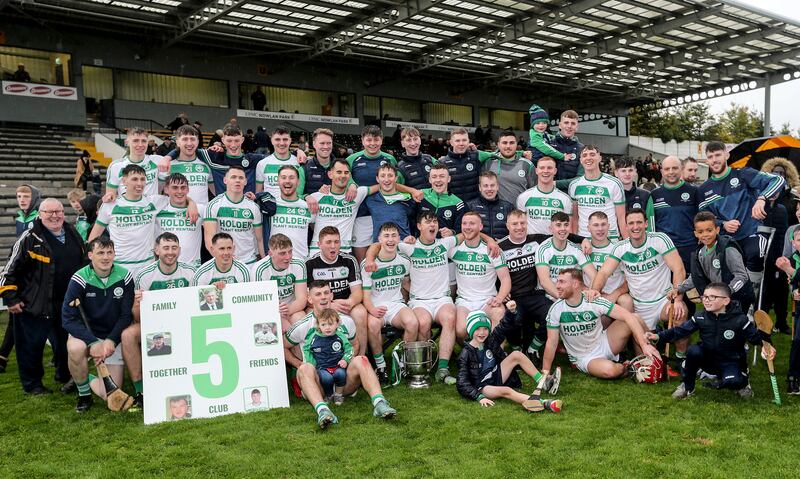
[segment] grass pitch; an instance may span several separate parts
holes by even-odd
[[[603,381],[587,377],[569,368],[564,357],[556,358],[565,371],[558,397],[565,401],[563,412],[529,414],[516,404],[502,401],[489,410],[462,399],[453,387],[434,385],[430,390],[412,391],[404,385],[383,391],[399,415],[388,422],[372,417],[370,401],[363,391],[340,407],[333,407],[341,422],[324,432],[317,429],[313,409],[306,403],[292,398],[291,408],[144,427],[141,413],[110,413],[99,400],[85,416],[74,413],[75,396],[23,397],[13,356],[7,373],[0,375],[0,478],[190,478],[405,477],[545,477],[549,478],[616,477],[637,478],[672,477],[732,478],[743,477],[795,477],[797,468],[796,431],[800,418],[800,398],[783,394],[789,341],[786,335],[775,335],[778,352],[776,366],[784,402],[781,408],[774,406],[765,362],[760,360],[751,377],[755,398],[743,401],[730,391],[712,391],[698,386],[697,396],[681,402],[669,398],[679,381],[654,385],[637,385],[628,380]],[[52,368],[47,368],[45,384],[53,388]],[[527,391],[534,387],[530,378],[524,380]],[[3,314],[0,331],[7,325]]]

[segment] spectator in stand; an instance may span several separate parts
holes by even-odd
[[[489,143],[494,143],[495,139],[494,133],[491,127],[492,126],[488,126],[486,130],[484,132],[484,145],[488,147]]]
[[[797,169],[793,163],[783,158],[777,157],[765,162],[760,171],[771,173],[782,177],[786,183],[782,192],[777,201],[786,208],[787,213],[795,211],[795,203],[800,196],[800,179]],[[788,224],[790,226],[798,224],[797,218],[793,215],[789,215]]]
[[[323,117],[324,116],[333,116],[333,114],[334,102],[332,97],[328,97],[327,100],[326,104],[322,105],[322,109],[321,109]]]
[[[304,133],[301,133],[298,138],[297,143],[297,149],[301,150],[304,152],[309,150],[309,146],[308,142]]]
[[[528,144],[523,136],[519,136],[517,147],[517,150],[523,150],[521,151],[527,150],[528,146]]]
[[[21,63],[18,65],[18,69],[14,73],[12,77],[12,81],[25,82],[31,82],[31,78],[29,74],[25,69],[25,65]]]
[[[217,129],[210,139],[208,145],[210,147],[218,143],[222,144],[223,130],[221,129]],[[237,124],[230,124],[233,126],[238,126],[238,122]],[[198,148],[200,148],[199,145]]]
[[[256,130],[255,134],[253,138],[255,149],[255,153],[265,155],[269,155],[271,143],[268,134],[263,126],[258,126]]]
[[[391,142],[390,146],[394,148],[398,151],[401,149],[401,139],[402,129],[400,124],[397,124],[394,132],[393,133]]]
[[[99,172],[94,169],[88,150],[83,150],[81,155],[76,164],[76,171],[74,179],[75,188],[76,187],[86,190],[89,180],[94,184],[95,193],[99,194],[101,181]]]
[[[256,148],[255,145],[254,133],[252,129],[247,129],[244,138],[242,149],[245,153],[254,153]]]
[[[266,105],[267,99],[265,94],[262,90],[262,86],[257,86],[256,91],[253,92],[250,97],[253,105],[253,109],[259,111],[263,111]]]
[[[147,143],[146,155],[153,155],[155,152],[158,146],[155,141],[156,140],[150,139],[149,139]]]
[[[186,113],[180,113],[174,120],[167,125],[167,128],[171,130],[173,133],[179,128],[184,125],[188,125],[189,123],[188,117]]]
[[[198,148],[203,148],[204,146],[204,141],[202,129],[202,123],[199,121],[195,121],[192,126],[197,130],[198,134]]]
[[[166,156],[171,150],[175,149],[174,142],[172,137],[165,137],[161,145],[157,148],[155,154],[161,156]]]

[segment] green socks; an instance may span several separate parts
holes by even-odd
[[[438,369],[448,369],[449,367],[449,360],[447,359],[440,359],[442,358],[438,359]]]
[[[532,376],[535,383],[537,386],[542,377],[543,376],[541,372],[538,372]]]
[[[374,361],[375,359],[376,367],[379,369],[384,368],[386,367],[386,363],[384,357],[382,353],[378,353],[380,354],[373,355]]]
[[[137,394],[142,394],[143,392],[143,381],[141,380],[137,381],[135,381],[133,382],[135,390]]]
[[[322,409],[329,409],[329,408],[326,402],[322,401],[324,402],[320,402],[315,405],[315,411],[316,411],[318,415]]]
[[[84,382],[80,383],[76,381],[76,386],[78,390],[79,396],[90,396],[91,394],[90,382],[92,378],[91,379],[91,374],[90,377]]]
[[[385,400],[384,396],[382,394],[378,394],[376,395],[371,397],[371,399],[373,406],[375,406],[380,402]]]

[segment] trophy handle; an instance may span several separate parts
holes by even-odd
[[[431,346],[432,350],[431,356],[431,365],[429,370],[429,374],[434,371],[437,365],[438,351],[438,347],[436,343],[433,339],[429,339],[428,342]]]

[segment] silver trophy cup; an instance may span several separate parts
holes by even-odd
[[[405,372],[410,378],[409,383],[409,387],[413,389],[426,388],[430,387],[429,374],[434,364],[436,345],[433,340],[424,341],[403,342],[403,360],[405,367]]]

